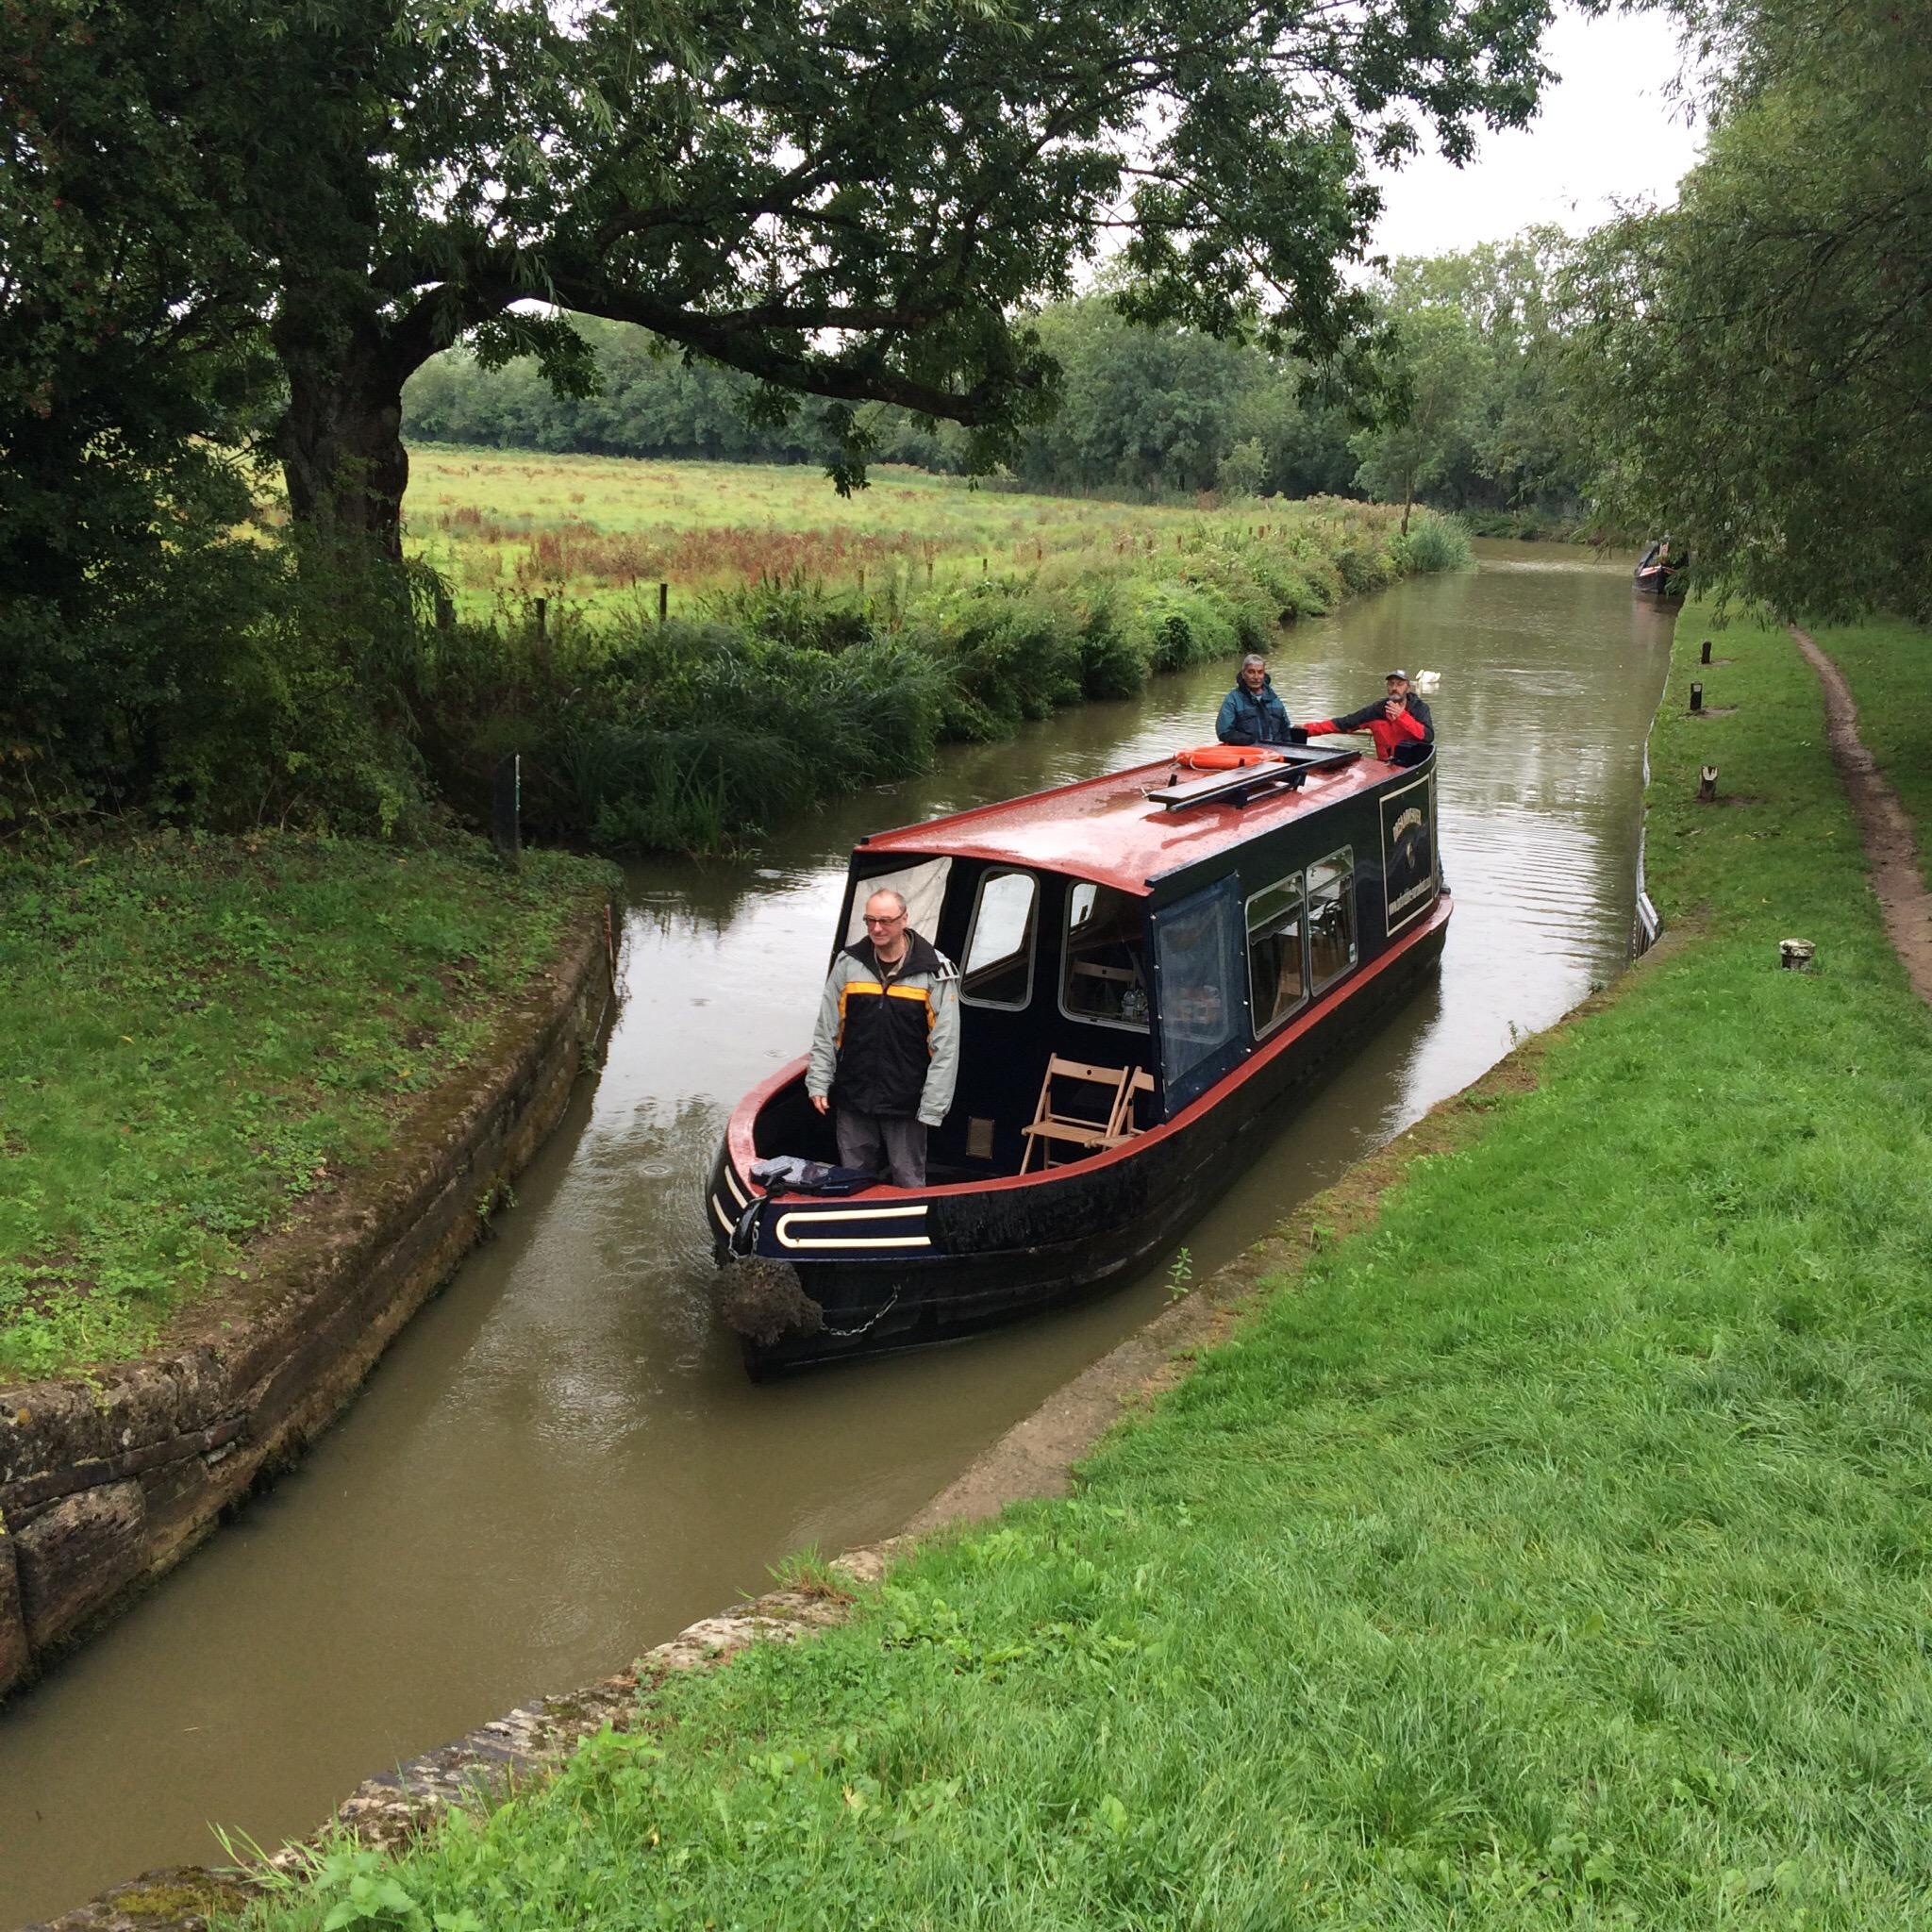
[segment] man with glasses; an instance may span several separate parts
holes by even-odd
[[[807,1074],[807,1091],[820,1115],[833,1109],[841,1165],[888,1174],[895,1186],[911,1189],[924,1187],[927,1131],[942,1122],[952,1104],[958,1059],[959,1025],[957,968],[908,924],[906,902],[895,891],[885,889],[871,894],[864,907],[865,935],[838,954],[822,998]]]

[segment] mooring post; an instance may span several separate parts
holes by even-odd
[[[1715,801],[1719,768],[1713,765],[1705,765],[1701,769],[1697,801],[1701,803],[1710,803]]]
[[[510,754],[500,760],[495,768],[492,780],[491,819],[491,840],[498,856],[513,870],[519,869],[521,853],[520,812],[520,754]]]
[[[1690,711],[1694,714],[1703,711],[1703,685],[1699,682],[1692,682],[1690,689]]]
[[[1701,642],[1700,664],[1708,666],[1711,662],[1712,641],[1707,638]]]
[[[1815,943],[1803,939],[1790,938],[1780,941],[1780,962],[1783,969],[1803,971],[1808,969],[1815,955]]]
[[[668,606],[669,585],[667,581],[659,581],[658,588],[658,621],[661,625],[668,621]]]

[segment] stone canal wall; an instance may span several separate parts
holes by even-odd
[[[559,1119],[614,996],[615,962],[608,907],[590,906],[558,962],[519,995],[491,1051],[407,1121],[383,1167],[317,1203],[295,1231],[270,1240],[245,1282],[184,1314],[163,1345],[142,1359],[89,1374],[0,1388],[0,1695],[173,1565],[258,1485],[287,1464],[342,1410],[394,1335],[442,1283],[485,1228],[508,1184]]]

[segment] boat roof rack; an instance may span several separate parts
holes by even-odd
[[[1334,769],[1359,759],[1358,749],[1339,747],[1281,747],[1279,758],[1229,771],[1210,773],[1190,780],[1174,780],[1143,795],[1170,811],[1212,802],[1245,807],[1253,798],[1283,788],[1299,789],[1310,772]]]

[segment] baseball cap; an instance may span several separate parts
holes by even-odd
[[[1405,681],[1412,681],[1407,671],[1396,667],[1385,673],[1385,681],[1392,679],[1401,679]]]

